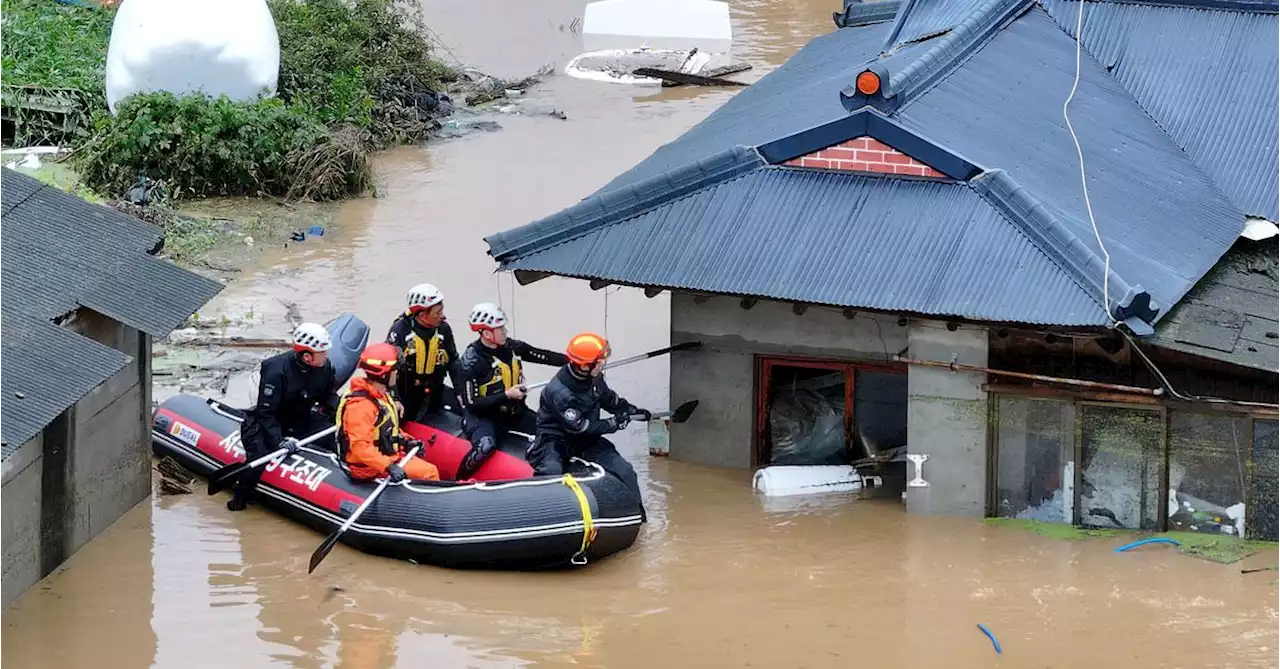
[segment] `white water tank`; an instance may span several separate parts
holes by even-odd
[[[179,96],[200,91],[214,97],[225,95],[234,100],[247,101],[262,95],[274,95],[280,66],[280,45],[275,23],[265,0],[123,0],[114,19],[107,57],[105,85],[108,106],[114,114],[119,101],[135,93],[167,91]]]
[[[816,465],[814,466],[767,466],[756,471],[753,477],[753,488],[767,496],[783,496],[856,491],[863,488],[863,477],[850,465]]]

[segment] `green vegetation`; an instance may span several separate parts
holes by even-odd
[[[1174,539],[1182,544],[1176,548],[1181,553],[1225,564],[1233,563],[1260,551],[1278,546],[1276,542],[1246,540],[1224,535],[1177,531],[1154,533],[1114,529],[1085,529],[1068,524],[1019,519],[999,518],[987,518],[983,521],[990,525],[1018,528],[1045,537],[1061,540],[1076,540],[1106,538],[1120,538],[1126,543],[1149,537],[1161,537]]]
[[[115,116],[99,115],[95,138],[74,158],[84,181],[102,192],[123,194],[144,174],[163,182],[169,198],[270,194],[317,200],[336,199],[363,193],[372,181],[368,154],[354,132],[340,128],[332,130],[276,99],[264,99],[250,105],[193,95],[177,98],[167,92],[134,96],[122,102]]]
[[[5,0],[3,7],[3,39],[0,44],[2,54],[4,118],[14,122],[14,145],[75,142],[87,138],[91,128],[91,116],[95,110],[105,108],[104,74],[108,43],[114,11],[96,8],[64,5],[49,0]]]
[[[1178,549],[1181,553],[1198,557],[1225,564],[1233,563],[1267,548],[1274,548],[1278,545],[1274,542],[1245,540],[1230,536],[1184,531],[1169,531],[1154,536],[1171,538],[1180,542]]]
[[[307,0],[269,0],[282,45],[278,94],[290,104],[326,124],[347,124],[360,130],[361,139],[373,148],[422,141],[433,126],[432,115],[439,101],[435,92],[458,77],[452,70],[433,58],[419,7],[411,0]]]
[[[1003,518],[985,518],[984,522],[990,525],[1017,528],[1045,537],[1061,540],[1076,540],[1096,538],[1108,538],[1122,536],[1129,534],[1123,530],[1109,529],[1087,529],[1064,523],[1057,523],[1025,519]]]
[[[61,142],[76,147],[74,161],[86,186],[104,194],[121,195],[143,175],[161,183],[170,198],[269,194],[292,198],[324,200],[361,195],[372,186],[368,152],[391,145],[421,141],[436,127],[434,116],[442,103],[436,92],[457,76],[433,58],[418,6],[411,0],[269,0],[281,43],[281,69],[275,98],[242,103],[196,95],[179,98],[163,93],[142,94],[121,102],[114,117],[107,111],[103,92],[105,60],[114,10],[90,6],[65,6],[49,0],[5,0],[3,42],[6,119],[13,120],[15,144]],[[13,86],[39,86],[40,105],[17,106],[37,93]]]

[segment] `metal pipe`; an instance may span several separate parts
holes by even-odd
[[[903,363],[945,368],[955,371],[970,371],[1030,380],[1084,387],[1155,396],[1161,396],[1165,393],[1163,388],[1148,388],[1097,382],[988,368],[952,362],[946,362],[922,360],[900,356],[895,356],[895,360]]]

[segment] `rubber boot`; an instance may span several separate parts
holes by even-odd
[[[229,511],[241,511],[247,508],[250,495],[250,491],[238,487],[233,490],[232,498],[227,502],[226,506]]]

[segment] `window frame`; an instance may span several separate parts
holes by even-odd
[[[856,394],[857,372],[862,371],[907,375],[909,365],[902,363],[851,359],[808,357],[804,356],[756,354],[755,358],[754,407],[755,420],[752,436],[752,454],[751,461],[753,469],[771,465],[772,447],[767,437],[768,414],[771,407],[768,393],[774,367],[795,367],[839,371],[843,373],[845,388],[844,396],[845,408],[844,416],[845,448],[849,448],[856,416]]]

